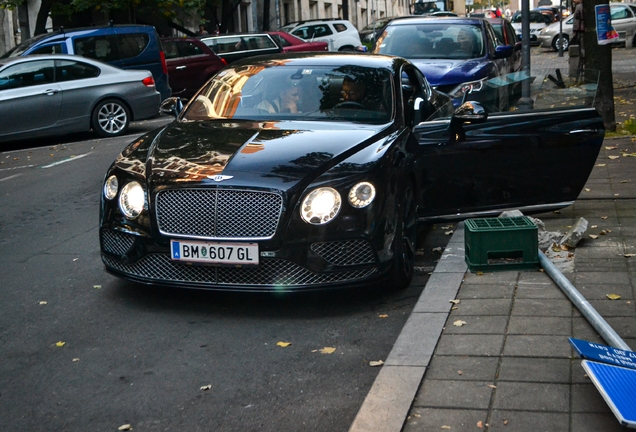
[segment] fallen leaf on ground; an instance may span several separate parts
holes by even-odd
[[[598,225],[591,225],[591,228],[594,229],[598,227]]]
[[[442,429],[451,429],[451,426],[446,425],[442,425],[441,428]]]
[[[132,430],[132,426],[129,424],[124,424],[118,428],[119,429],[117,430],[124,431]]]
[[[621,296],[617,294],[607,294],[606,297],[611,300],[617,300],[621,298]]]
[[[624,254],[624,257],[628,257],[627,258],[631,257],[635,257],[636,255],[635,253],[627,253],[629,254]]]
[[[210,384],[200,387],[200,390],[206,391],[211,389],[211,384]]]
[[[477,271],[476,274],[478,276],[483,276],[484,274],[485,273],[481,271]]]
[[[590,188],[586,188],[584,189],[586,192],[590,192],[592,190]]]
[[[103,287],[100,285],[94,285],[93,288],[96,289],[100,289]]]
[[[629,180],[621,180],[621,183],[628,183],[631,181]]]
[[[319,350],[319,352],[323,354],[331,354],[336,351],[336,348],[334,347],[325,347]]]
[[[608,217],[609,216],[601,216],[601,219],[606,220]]]
[[[75,362],[79,362],[80,360],[80,358],[73,358],[72,361]]]
[[[610,150],[618,149],[617,148],[617,146],[605,146],[605,149]]]
[[[605,235],[609,232],[605,230],[601,230],[599,233],[599,235]]]
[[[63,347],[65,344],[65,342],[61,341],[57,341],[55,345],[58,347]]]
[[[453,230],[449,230],[451,231],[447,231],[446,230],[445,235],[448,235],[446,236],[453,234]]]
[[[486,386],[493,389],[495,389],[498,387],[496,385],[490,384]]]
[[[622,156],[625,157],[636,157],[636,153],[623,153]]]
[[[447,230],[451,228],[453,226],[447,225],[449,226],[442,226],[441,228],[445,230]]]
[[[593,239],[596,239],[600,236],[596,235],[590,234],[589,237]]]
[[[463,371],[459,370],[457,371],[458,375],[463,375]]]
[[[508,420],[507,419],[503,419],[503,424],[506,425],[508,424]]]
[[[607,165],[605,164],[596,164],[595,166],[599,167],[603,167]]]
[[[369,366],[374,367],[381,366],[385,363],[384,362],[383,360],[379,360],[377,361],[371,361],[369,362]]]
[[[39,305],[45,305],[49,302],[45,301],[41,301],[40,300]]]
[[[437,252],[442,253],[442,249],[443,251],[442,247],[437,247],[432,249],[433,252]]]
[[[380,313],[379,318],[388,318],[388,315],[386,314],[381,314]]]
[[[467,324],[465,321],[461,320],[458,320],[453,323],[454,326],[460,327]]]
[[[479,428],[483,428],[483,423],[482,421],[478,421],[477,423],[477,427]]]
[[[558,214],[561,212],[559,210],[555,210],[554,212],[553,210],[553,213]]]
[[[609,159],[614,160],[619,158],[619,156],[609,155],[611,156],[608,156]]]
[[[454,304],[458,304],[460,303],[460,299],[452,299],[454,300],[449,300],[449,302]]]
[[[276,345],[280,347],[287,347],[291,345],[291,342],[285,342],[279,341],[281,342],[277,342]]]

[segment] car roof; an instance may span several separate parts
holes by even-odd
[[[261,36],[270,37],[268,33],[266,32],[256,32],[252,33],[248,32],[244,32],[240,33],[225,33],[217,35],[206,35],[200,36],[197,38],[201,40],[216,39],[228,37],[247,36]]]
[[[393,56],[379,54],[357,53],[333,52],[326,53],[304,52],[299,53],[287,53],[267,55],[248,58],[233,63],[231,67],[246,65],[261,65],[266,66],[279,63],[278,60],[285,60],[284,65],[293,67],[314,66],[340,66],[344,65],[386,69],[396,71],[400,64],[409,63],[408,60]]]
[[[103,69],[124,70],[99,61],[91,58],[76,55],[64,54],[32,54],[30,55],[13,57],[0,59],[0,67],[9,64],[26,62],[36,60],[71,60],[91,64]]]
[[[302,25],[307,23],[326,22],[346,22],[350,23],[350,21],[345,19],[339,18],[321,18],[317,19],[313,19],[297,21],[288,22],[283,26],[281,27],[286,27],[292,25]]]
[[[462,24],[481,25],[485,20],[484,18],[476,17],[422,17],[420,18],[397,19],[390,22],[387,26],[393,26],[405,24],[428,24],[437,22],[438,23],[453,23]]]

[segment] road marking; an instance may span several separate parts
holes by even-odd
[[[34,167],[37,165],[27,165],[25,166],[13,167],[0,169],[0,171],[4,171],[20,169]]]
[[[17,174],[4,178],[0,179],[0,182],[11,179],[15,178],[21,175],[22,174]]]
[[[68,162],[82,158],[92,153],[93,152],[89,152],[89,153],[79,155],[71,157],[52,163],[48,165],[41,166],[40,168],[44,169],[52,167]]]

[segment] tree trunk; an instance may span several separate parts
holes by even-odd
[[[610,45],[599,45],[597,40],[596,27],[596,17],[595,6],[608,3],[601,0],[586,0],[584,4],[585,30],[584,38],[585,56],[585,62],[586,78],[593,71],[599,71],[598,87],[594,105],[602,118],[607,131],[615,131],[616,128],[613,85],[612,64],[612,49]]]

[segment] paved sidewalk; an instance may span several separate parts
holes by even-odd
[[[606,344],[546,273],[541,271],[502,271],[479,275],[468,271],[464,259],[463,224],[453,224],[455,231],[351,427],[349,432],[430,431],[605,431],[624,431],[585,373],[568,342],[569,336]],[[582,216],[589,222],[588,231],[574,252],[574,271],[565,275],[629,346],[636,349],[636,259],[624,255],[636,252],[636,157],[624,156],[636,152],[636,143],[628,137],[605,140],[596,165],[583,191],[574,205],[558,212],[535,215],[546,224],[546,230],[565,232]],[[620,300],[609,300],[606,294],[619,294]],[[452,324],[457,321],[465,321],[461,328]],[[631,55],[635,50],[623,50]]]

